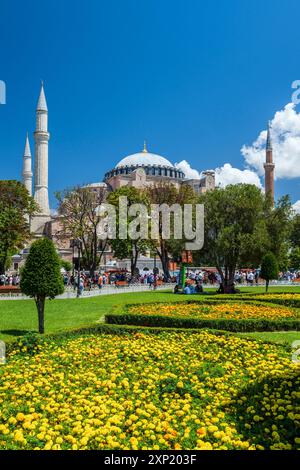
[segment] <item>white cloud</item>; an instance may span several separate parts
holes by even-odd
[[[224,187],[230,184],[235,184],[242,183],[253,184],[260,188],[262,187],[261,182],[259,176],[255,172],[248,169],[242,170],[232,167],[230,163],[225,163],[222,167],[215,170],[216,176],[216,186]]]
[[[177,163],[175,163],[175,167],[179,169],[184,173],[186,178],[189,179],[201,179],[201,175],[196,169],[192,169],[190,165],[186,160],[182,160],[181,162]]]
[[[295,178],[300,177],[300,114],[295,111],[295,104],[290,103],[285,106],[283,110],[277,111],[272,121],[272,127],[271,134],[273,146],[273,156],[275,164],[275,177],[279,179],[284,178]],[[255,169],[259,175],[264,175],[264,170],[263,165],[265,161],[265,150],[267,131],[263,130],[259,135],[257,139],[249,146],[244,145],[241,150],[243,156],[247,165]]]
[[[230,184],[246,183],[251,184],[255,184],[257,187],[262,188],[259,176],[255,172],[248,169],[242,170],[233,167],[228,162],[221,167],[210,171],[215,171],[216,179],[216,185],[219,186],[224,187]],[[179,163],[176,163],[174,166],[184,172],[187,179],[201,179],[203,175],[195,169],[191,168],[190,164],[185,159]]]
[[[300,200],[298,200],[293,206],[293,208],[297,214],[300,214]]]

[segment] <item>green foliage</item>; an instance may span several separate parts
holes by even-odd
[[[198,197],[191,186],[187,185],[183,185],[178,189],[175,185],[168,183],[162,182],[157,184],[149,186],[146,190],[150,203],[160,206],[166,203],[169,207],[176,204],[183,208],[185,204],[195,205],[198,201]],[[170,257],[174,259],[178,259],[185,248],[186,240],[183,233],[181,240],[174,237],[175,227],[175,222],[174,213],[170,212],[170,237],[167,239],[164,238],[161,213],[159,223],[158,232],[159,240],[153,245],[161,261],[165,277],[169,279],[169,265]],[[192,224],[195,225],[193,219]]]
[[[66,240],[73,239],[81,239],[81,267],[88,270],[93,274],[100,264],[101,258],[107,246],[107,240],[102,240],[99,236],[98,229],[99,225],[105,217],[99,213],[99,206],[105,202],[106,196],[106,187],[101,187],[92,189],[88,186],[78,186],[55,193],[59,204],[58,211],[61,216],[61,229],[56,235],[58,239]]]
[[[134,274],[137,262],[138,256],[145,253],[152,245],[151,241],[142,237],[135,240],[133,240],[129,237],[125,239],[121,239],[118,237],[110,241],[110,244],[116,258],[121,259],[130,258],[131,262],[131,272],[133,276]],[[147,206],[149,205],[149,200],[145,191],[138,189],[134,187],[124,186],[109,194],[108,199],[109,203],[115,206],[116,212],[117,232],[119,229],[119,197],[127,197],[129,206],[136,204],[143,204]],[[127,231],[135,217],[128,216],[127,221]]]
[[[19,339],[16,345],[16,349],[15,350],[21,354],[26,355],[33,355],[37,353],[41,349],[43,341],[42,340],[40,336],[33,332],[30,332],[25,335]]]
[[[25,242],[29,239],[29,230],[28,217],[39,210],[38,209],[32,197],[31,197],[23,184],[17,181],[11,180],[5,181],[3,179],[0,183],[0,275],[6,269],[11,256],[24,247]]]
[[[291,230],[290,235],[290,241],[293,247],[300,247],[300,214],[296,214],[293,219],[292,222]]]
[[[61,268],[64,268],[66,272],[71,272],[72,270],[72,263],[70,261],[62,259],[60,259],[60,262]]]
[[[300,246],[292,249],[289,255],[289,268],[297,270],[300,269]]]
[[[264,443],[264,447],[268,449],[272,444],[273,435],[270,429],[274,429],[274,421],[277,426],[278,442],[280,439],[280,435],[284,428],[287,437],[293,448],[298,449],[294,443],[299,434],[299,427],[293,417],[293,413],[283,412],[284,418],[278,422],[275,421],[275,410],[271,408],[265,414],[266,420],[253,421],[253,416],[261,416],[264,409],[261,404],[265,402],[267,396],[276,396],[279,403],[283,403],[287,395],[289,396],[290,409],[296,410],[299,405],[299,400],[296,393],[289,394],[289,390],[298,390],[299,371],[295,370],[282,375],[276,372],[249,384],[236,396],[232,398],[230,405],[232,409],[232,419],[236,420],[239,432],[253,443],[257,444]],[[245,404],[245,397],[248,398]],[[251,422],[251,426],[247,425]]]
[[[127,313],[125,314],[109,314],[105,316],[105,320],[108,324],[127,325],[133,325],[149,327],[193,328],[205,328],[235,332],[273,331],[292,331],[290,330],[300,331],[300,323],[299,319],[280,319],[276,320],[254,319],[238,319],[234,320],[218,319],[213,320],[196,318],[171,317],[159,315],[153,315],[131,314]]]
[[[268,285],[270,280],[273,280],[278,279],[279,269],[276,257],[273,253],[268,253],[263,257],[261,267],[261,272],[260,274],[261,278],[266,280],[266,290],[268,290]]]
[[[248,184],[239,184],[237,185],[230,185],[225,188],[217,188],[213,191],[207,192],[199,197],[199,202],[204,204],[205,216],[205,242],[204,247],[195,259],[196,263],[202,264],[202,257],[211,265],[217,267],[225,286],[231,286],[236,268],[241,264],[246,265],[256,264],[264,253],[268,244],[268,235],[265,223],[265,199],[262,193],[256,186]],[[222,267],[224,267],[225,275],[223,276]]]
[[[46,238],[42,238],[34,242],[31,246],[29,254],[26,260],[20,285],[21,290],[25,295],[36,298],[41,297],[48,297],[52,300],[56,296],[64,292],[63,280],[60,271],[60,261],[54,245],[52,241]]]
[[[287,268],[288,260],[288,243],[293,224],[292,219],[293,212],[291,202],[289,196],[284,196],[278,200],[274,208],[267,205],[266,210],[265,218],[270,242],[268,251],[272,252],[276,256],[279,267],[282,271]]]
[[[38,312],[39,328],[39,333],[44,334],[44,316],[45,298],[47,297],[51,299],[64,292],[63,280],[60,271],[60,261],[54,245],[52,241],[46,238],[42,238],[42,239],[35,241],[32,245],[28,256],[26,260],[20,284],[21,291],[26,295],[34,298],[35,300]]]

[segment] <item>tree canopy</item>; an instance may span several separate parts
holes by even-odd
[[[90,271],[92,275],[98,267],[107,245],[107,240],[103,240],[99,238],[98,229],[98,225],[102,217],[99,213],[98,209],[100,205],[104,203],[106,199],[106,187],[101,187],[94,188],[87,186],[83,187],[77,186],[55,194],[59,204],[58,213],[60,216],[60,229],[57,234],[57,238],[62,240],[78,238],[82,240],[82,259],[81,263],[82,267]]]
[[[63,281],[60,270],[61,266],[60,259],[57,253],[54,245],[52,241],[46,238],[38,239],[32,244],[22,272],[20,287],[22,292],[26,295],[34,298],[37,307],[39,320],[39,332],[44,334],[44,313],[45,299],[48,298],[53,299],[64,291]]]
[[[17,181],[11,180],[2,180],[0,183],[0,274],[4,272],[10,259],[10,257],[22,249],[30,237],[29,226],[29,217],[38,211],[37,205],[32,198],[23,184]]]
[[[179,205],[182,209],[185,204],[195,205],[198,201],[197,196],[192,187],[188,185],[183,185],[178,189],[174,184],[163,182],[147,187],[146,191],[150,204],[154,204],[162,207],[166,203],[170,209],[172,205]],[[164,231],[162,221],[162,213],[160,213],[158,224],[158,240],[152,240],[154,250],[155,250],[161,261],[166,280],[170,278],[169,267],[170,258],[177,259],[185,248],[186,239],[183,233],[181,238],[176,238],[175,233],[175,221],[174,214],[171,210],[170,215],[170,232],[168,238],[164,238]],[[184,214],[182,211],[182,223],[183,221]],[[191,222],[193,225],[193,220]]]
[[[268,246],[269,241],[267,228],[265,222],[265,199],[260,189],[253,185],[247,184],[230,185],[225,188],[218,188],[200,195],[199,200],[204,205],[205,221],[205,240],[203,249],[198,254],[198,263],[206,262],[216,267],[221,277],[225,292],[229,292],[233,289],[234,277],[237,267],[243,263],[257,263]]]
[[[122,259],[129,258],[131,262],[131,275],[135,276],[137,261],[139,256],[146,253],[147,250],[152,247],[151,241],[140,237],[136,239],[132,239],[129,237],[122,239],[117,236],[117,237],[109,242],[112,248],[115,258]],[[109,194],[108,198],[108,202],[114,206],[116,209],[117,234],[119,227],[119,198],[123,196],[127,197],[128,205],[130,206],[134,204],[144,204],[147,208],[149,204],[149,200],[145,191],[134,187],[124,186]],[[128,232],[129,225],[135,217],[127,216],[127,225],[126,229]]]
[[[266,254],[265,254],[262,260],[261,267],[261,271],[260,276],[264,279],[266,280],[266,291],[268,291],[268,288],[270,280],[274,280],[278,278],[279,271],[278,264],[275,254],[271,252]]]

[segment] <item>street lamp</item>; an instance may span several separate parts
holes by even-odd
[[[77,280],[77,298],[81,297],[80,296],[80,262],[81,250],[81,246],[82,240],[79,238],[72,240],[72,247],[74,251],[74,247],[77,247],[78,253],[78,264],[77,269],[78,267]]]
[[[157,279],[158,269],[156,265],[156,250],[154,253],[154,267],[153,271],[154,275],[154,290],[156,290],[157,284]]]

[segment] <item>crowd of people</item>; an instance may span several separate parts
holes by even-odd
[[[217,285],[221,284],[221,277],[218,271],[199,270],[195,270],[192,268],[187,270],[187,279],[206,285]],[[257,285],[260,283],[264,283],[264,280],[260,278],[260,269],[242,269],[235,272],[234,281],[236,284],[247,285]],[[300,281],[300,270],[295,272],[290,271],[280,272],[277,282],[295,282]]]
[[[16,274],[4,274],[0,275],[0,286],[13,286],[18,287],[20,283],[20,278],[19,274],[15,273]]]
[[[108,273],[110,272],[97,273],[93,276],[90,276],[89,273],[82,272],[79,277],[79,288],[81,292],[86,291],[90,291],[93,289],[101,289],[107,285],[113,285],[117,287],[127,285],[137,285],[146,284],[152,287],[156,281],[156,283],[160,283],[164,282],[164,277],[160,274],[155,275],[151,272],[140,274],[132,277],[129,272],[125,271]],[[62,274],[64,283],[66,289],[78,289],[78,273],[72,274],[66,272]]]
[[[102,272],[96,273],[92,277],[86,272],[81,272],[79,279],[79,288],[82,294],[83,290],[101,289],[107,285],[114,285],[117,287],[123,285],[139,285],[146,284],[151,288],[154,284],[159,285],[166,283],[170,283],[179,284],[179,273],[175,274],[167,280],[164,275],[160,273],[154,275],[153,271],[143,271],[132,277],[129,272],[125,271]],[[195,290],[195,292],[202,292],[203,286],[214,285],[218,286],[222,283],[220,274],[216,270],[212,270],[188,268],[186,275],[187,284],[186,291]],[[236,271],[234,278],[234,283],[240,285],[257,285],[264,282],[260,277],[260,273],[259,269],[243,269]],[[20,276],[17,272],[12,274],[4,274],[0,275],[0,286],[6,286],[19,287],[20,281]],[[64,284],[66,289],[78,289],[78,273],[69,273],[62,273]],[[279,273],[278,282],[300,282],[300,270],[298,271],[287,271]]]

